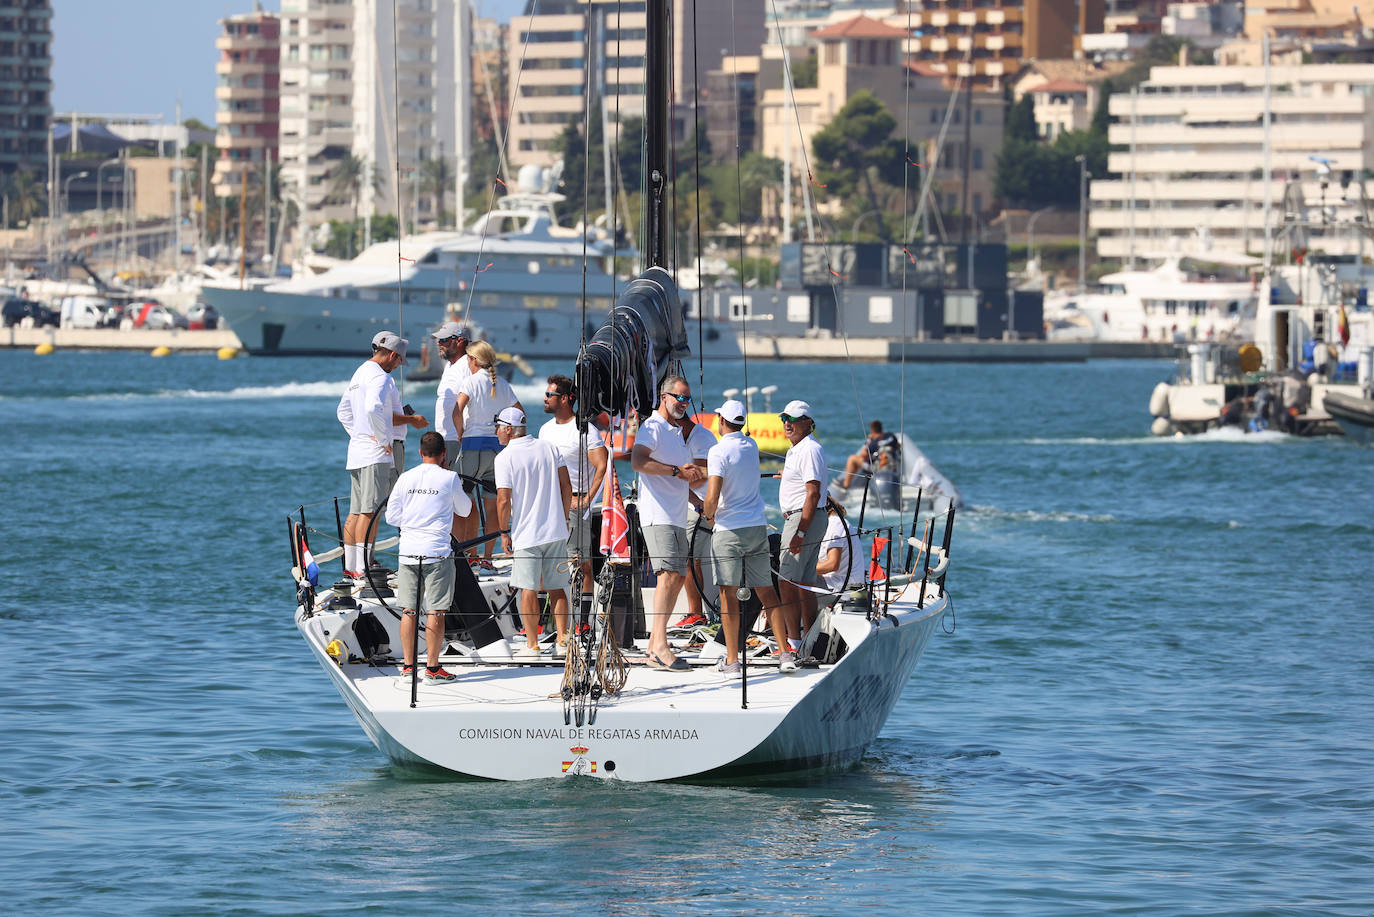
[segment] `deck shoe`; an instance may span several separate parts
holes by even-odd
[[[742,667],[740,662],[726,664],[722,656],[715,669],[727,680],[739,680],[742,676]]]
[[[512,653],[512,658],[518,662],[528,662],[537,661],[542,658],[542,652],[539,648],[531,647],[526,645]]]
[[[795,655],[790,652],[779,653],[779,671],[783,673],[793,673],[797,671],[797,665]]]
[[[457,680],[457,676],[445,670],[441,667],[432,669],[427,667],[422,678],[426,684],[441,684],[453,682]]]

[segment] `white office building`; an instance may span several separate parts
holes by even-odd
[[[1100,258],[1119,260],[1171,247],[1189,249],[1204,240],[1219,250],[1264,254],[1264,68],[1260,66],[1172,66],[1155,68],[1137,94],[1117,93],[1109,101],[1111,114],[1109,170],[1120,177],[1091,182],[1089,225]],[[1289,228],[1275,238],[1275,260],[1281,264],[1292,249],[1308,245],[1337,255],[1366,252],[1364,233],[1350,233],[1352,218],[1368,222],[1367,202],[1374,193],[1374,182],[1363,178],[1374,166],[1374,64],[1319,64],[1270,67],[1271,224],[1277,228],[1287,213]],[[1348,227],[1341,232],[1323,228],[1338,224]]]
[[[332,218],[351,219],[355,210],[352,195],[339,195],[335,186],[341,162],[349,155],[365,162],[365,178],[357,183],[357,213],[362,216],[396,212],[399,196],[406,222],[430,222],[433,197],[417,191],[424,160],[447,157],[457,193],[465,172],[471,119],[467,7],[449,0],[397,0],[394,16],[392,0],[281,0],[280,155],[283,181],[289,183],[311,226]]]

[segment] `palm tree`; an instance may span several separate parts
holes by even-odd
[[[420,166],[420,193],[429,195],[432,202],[432,211],[437,228],[442,228],[442,216],[448,190],[454,183],[454,171],[445,157],[425,159]]]
[[[368,163],[364,158],[346,153],[337,163],[331,173],[331,183],[329,192],[325,199],[325,203],[352,203],[354,234],[358,225],[361,190],[368,171]],[[371,185],[374,192],[384,192],[386,179],[380,169],[373,168],[371,179]],[[350,242],[350,257],[354,256]]]
[[[34,173],[21,170],[11,174],[5,183],[3,194],[9,201],[9,210],[10,220],[16,223],[29,220],[43,213],[46,208],[46,194],[41,184]]]

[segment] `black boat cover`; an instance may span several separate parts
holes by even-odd
[[[690,351],[677,289],[669,273],[660,267],[651,267],[628,285],[603,323],[579,354],[575,378],[578,392],[577,417],[579,428],[584,430],[588,420],[603,412],[615,418],[633,410],[643,417],[656,408],[659,383]]]

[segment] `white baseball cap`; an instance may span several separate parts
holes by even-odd
[[[496,419],[496,423],[503,423],[509,426],[516,427],[526,426],[526,418],[524,412],[517,408],[512,406],[502,410]]]
[[[373,347],[385,349],[396,353],[405,360],[408,341],[389,331],[377,333],[372,340]]]
[[[441,341],[450,338],[461,338],[467,340],[471,340],[471,336],[467,328],[455,321],[449,321],[441,325],[437,331],[433,332],[431,336],[435,339]]]
[[[744,423],[746,419],[746,412],[745,407],[739,400],[731,399],[726,401],[714,412],[729,423],[738,425]]]
[[[811,407],[807,402],[800,400],[792,400],[787,404],[782,413],[798,418],[804,417],[812,420]]]

